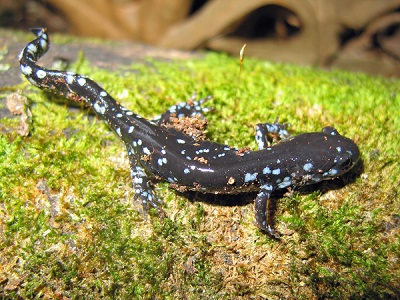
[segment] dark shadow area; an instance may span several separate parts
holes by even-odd
[[[207,4],[208,0],[192,0],[192,4],[190,9],[189,12],[189,16],[191,16],[197,12],[206,4]]]
[[[284,7],[276,5],[267,5],[258,8],[250,13],[231,27],[228,31],[229,32],[228,36],[232,36],[251,39],[276,38],[287,38],[298,34],[301,30],[301,22],[295,13]]]

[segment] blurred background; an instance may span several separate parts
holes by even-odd
[[[9,29],[24,29],[34,27],[46,27],[52,32],[70,33],[78,36],[97,37],[109,39],[137,41],[161,47],[189,50],[200,49],[208,49],[226,52],[237,56],[243,44],[247,44],[246,55],[273,61],[359,71],[377,75],[400,76],[400,0],[235,0],[62,0],[0,0],[0,26]]]

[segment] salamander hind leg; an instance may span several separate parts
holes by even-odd
[[[290,138],[291,136],[287,130],[287,124],[281,124],[276,121],[275,123],[261,123],[255,125],[255,134],[256,140],[259,150],[265,149],[265,148],[270,146],[272,142],[278,139],[282,139],[285,140]]]
[[[172,123],[172,119],[178,118],[189,117],[194,117],[196,116],[205,119],[203,114],[209,112],[214,109],[209,107],[204,107],[203,104],[213,98],[210,96],[197,100],[194,94],[188,102],[182,102],[178,104],[172,106],[166,111],[162,114],[151,120],[159,125]]]
[[[273,229],[270,220],[268,220],[268,207],[270,197],[273,190],[273,186],[269,183],[267,183],[262,185],[260,191],[257,196],[255,200],[255,217],[257,225],[261,230],[276,238],[279,238],[279,234]]]

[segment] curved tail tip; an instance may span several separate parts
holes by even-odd
[[[32,28],[30,29],[32,33],[33,33],[37,36],[40,36],[45,33],[47,29],[46,28],[42,28],[38,27],[39,28]]]

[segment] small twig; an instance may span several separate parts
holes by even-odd
[[[240,78],[242,68],[242,64],[244,59],[244,53],[246,46],[246,44],[244,44],[241,49],[240,52],[240,66],[238,76],[236,87],[235,98],[235,109],[236,109],[238,105],[237,101],[238,99],[237,94],[238,96],[238,89]]]

